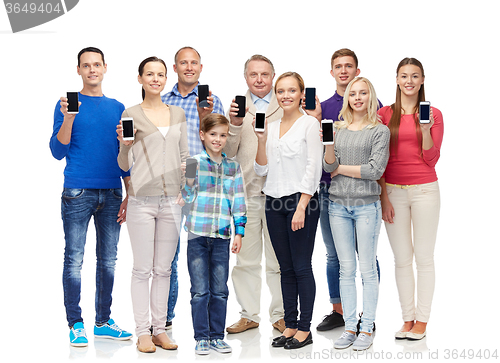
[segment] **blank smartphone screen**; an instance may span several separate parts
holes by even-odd
[[[323,142],[333,142],[333,123],[322,123]]]
[[[312,110],[316,108],[315,100],[316,90],[315,88],[306,88],[305,93],[305,101],[306,99],[305,109]]]
[[[235,99],[235,101],[238,105],[238,115],[237,113],[236,117],[243,117],[245,116],[246,102],[246,97],[244,96],[236,96]]]
[[[256,129],[264,129],[265,127],[265,114],[263,113],[256,113],[255,126]]]
[[[207,100],[207,99],[209,95],[209,86],[207,85],[199,85],[198,88],[198,95],[200,104],[203,101]]]
[[[133,121],[131,120],[122,120],[123,133],[123,137],[130,138],[132,138],[134,135]]]
[[[67,92],[68,106],[68,112],[72,112],[74,113],[79,111],[78,102],[79,104],[78,97],[78,92]]]
[[[197,161],[195,158],[189,158],[187,159],[186,160],[186,170],[185,177],[188,178],[194,178],[196,177]]]
[[[419,115],[421,120],[430,120],[430,105],[426,104],[421,104],[420,107],[420,115]]]

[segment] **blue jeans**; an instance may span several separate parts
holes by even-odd
[[[327,255],[326,269],[328,289],[329,291],[330,303],[334,304],[341,303],[339,279],[340,277],[340,266],[330,224],[329,211],[330,200],[329,197],[329,189],[330,185],[322,182],[318,193],[320,205],[320,225],[324,242],[325,244]],[[380,267],[377,259],[377,266],[378,278],[380,282]]]
[[[98,324],[109,321],[117,251],[120,229],[120,225],[117,221],[117,217],[122,200],[122,189],[81,189],[65,188],[62,193],[61,204],[61,212],[65,236],[65,246],[63,276],[64,302],[69,326],[72,327],[75,323],[83,321],[79,304],[81,292],[81,275],[88,225],[93,215],[96,232],[96,284],[95,307],[96,312],[95,321]]]
[[[187,257],[188,267],[191,283],[191,297],[192,317],[195,340],[224,339],[224,334],[228,296],[229,292],[227,285],[229,270],[229,247],[230,239],[225,239],[204,237],[188,233]]]
[[[301,194],[296,192],[295,194],[279,198],[266,197],[266,217],[269,234],[281,271],[281,283],[283,300],[285,324],[287,328],[309,331],[313,311],[316,289],[311,263],[318,220],[320,211],[317,194],[312,197],[306,209],[304,228],[294,231],[291,228],[292,219],[297,207]],[[300,320],[298,315],[300,305]]]
[[[346,330],[356,331],[357,319],[356,315],[357,297],[355,280],[357,267],[356,262],[356,245],[358,254],[359,266],[363,284],[363,312],[360,330],[368,333],[372,333],[376,312],[379,290],[376,254],[382,214],[380,201],[371,204],[359,206],[345,206],[331,201],[329,210],[333,236],[340,264],[340,290]]]
[[[325,244],[327,255],[326,270],[328,287],[330,299],[330,303],[335,304],[341,303],[339,282],[340,266],[331,230],[328,210],[330,202],[329,195],[329,185],[321,183],[319,193],[318,192],[320,207],[320,224],[323,240]]]

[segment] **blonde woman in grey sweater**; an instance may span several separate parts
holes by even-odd
[[[324,170],[332,174],[331,186],[329,190],[330,198],[329,215],[332,232],[340,264],[340,291],[345,323],[345,331],[333,346],[338,349],[343,349],[353,345],[354,350],[365,350],[371,346],[373,341],[372,335],[378,298],[378,276],[376,264],[377,243],[381,225],[380,185],[376,182],[383,174],[388,161],[390,132],[386,126],[378,122],[377,111],[378,103],[374,88],[366,78],[358,77],[350,82],[345,93],[343,107],[340,113],[340,121],[336,123],[335,145],[326,146],[323,164]],[[357,304],[355,279],[356,273],[356,244],[363,286],[363,314],[361,320],[360,335],[356,337],[357,324],[356,311]]]

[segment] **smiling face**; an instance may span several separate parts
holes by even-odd
[[[178,76],[178,80],[179,84],[185,87],[191,88],[192,87],[194,88],[198,82],[203,66],[202,66],[199,55],[195,50],[188,48],[180,50],[177,55],[176,60],[174,66],[174,70]]]
[[[214,126],[207,131],[200,131],[200,138],[203,143],[208,154],[213,158],[219,158],[226,143],[229,130],[229,126],[224,124],[219,124]]]
[[[279,79],[275,86],[276,90],[276,95],[279,106],[286,112],[290,111],[299,110],[300,106],[300,102],[303,96],[303,91],[300,86],[298,81],[295,77],[290,76]]]
[[[398,72],[397,77],[397,84],[402,94],[407,97],[413,97],[418,96],[420,89],[424,82],[425,77],[423,76],[422,71],[418,66],[412,64],[408,64],[401,67]]]
[[[355,60],[352,56],[342,56],[334,59],[333,61],[332,70],[330,71],[331,75],[335,78],[337,84],[337,88],[345,91],[345,89],[349,83],[351,81],[357,76],[359,75],[360,71],[357,67]]]
[[[104,75],[107,70],[107,66],[103,62],[101,54],[93,52],[86,52],[80,55],[80,63],[77,67],[77,72],[82,78],[84,86],[84,89],[89,88],[93,88],[100,87],[103,80]]]
[[[367,113],[369,105],[370,97],[370,93],[368,85],[363,81],[357,81],[351,85],[349,92],[349,96],[348,100],[350,106],[353,111],[353,114],[363,115]]]
[[[246,82],[248,86],[251,93],[260,98],[264,97],[271,91],[274,74],[270,64],[265,61],[259,60],[253,60],[248,63],[245,75]]]
[[[142,74],[138,76],[138,82],[142,85],[146,95],[159,95],[163,90],[166,84],[167,77],[166,76],[166,68],[161,62],[152,61],[145,64]]]

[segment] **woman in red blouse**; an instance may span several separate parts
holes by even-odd
[[[381,180],[382,190],[381,201],[386,230],[395,258],[396,281],[398,289],[404,325],[395,335],[396,339],[418,340],[425,337],[427,324],[430,314],[435,282],[434,253],[440,209],[440,195],[435,166],[440,156],[440,151],[443,135],[443,116],[437,108],[431,107],[430,124],[420,124],[418,111],[420,102],[425,100],[424,83],[425,77],[422,64],[414,58],[405,58],[399,64],[397,70],[397,87],[395,103],[379,110],[380,119],[391,130],[390,157],[384,176]],[[413,272],[413,258],[417,265],[417,282],[415,295],[415,280]]]

